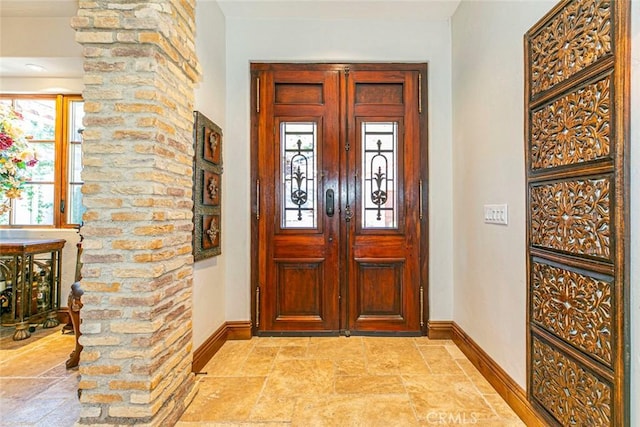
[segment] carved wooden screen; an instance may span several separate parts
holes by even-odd
[[[629,67],[628,0],[568,0],[560,3],[525,35],[526,104],[525,109],[528,218],[528,398],[551,424],[593,426],[620,426],[629,424],[628,343],[628,249],[627,208]]]

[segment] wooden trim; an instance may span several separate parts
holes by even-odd
[[[199,373],[202,369],[217,352],[227,340],[244,340],[251,339],[251,329],[252,325],[250,321],[233,321],[226,322],[222,325],[204,342],[193,352],[192,372]]]
[[[431,339],[453,339],[453,330],[455,323],[452,321],[428,321],[427,327],[428,331],[427,336]]]
[[[227,339],[227,335],[226,322],[217,329],[212,335],[195,350],[193,354],[192,372],[198,373],[223,345]]]
[[[227,340],[250,340],[252,337],[252,325],[251,321],[226,321],[227,333]]]
[[[452,324],[452,338],[454,342],[471,362],[480,372],[521,419],[528,426],[547,426],[540,414],[534,408],[527,399],[524,389],[517,384],[485,351],[454,322],[448,322]]]

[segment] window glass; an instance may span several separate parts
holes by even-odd
[[[48,141],[55,140],[56,114],[56,99],[16,99],[14,104],[16,111],[20,112],[24,118],[23,129],[28,139],[39,141]]]
[[[397,228],[398,215],[397,210],[397,162],[398,122],[363,122],[361,131],[362,137],[362,163],[361,168],[363,172],[361,201],[362,211],[362,227],[378,229],[383,228],[390,229]]]
[[[18,225],[53,225],[54,189],[54,184],[26,184],[23,189],[21,198],[16,200],[12,211],[13,217],[13,224]]]
[[[32,182],[48,182],[53,183],[55,179],[55,143],[31,143],[31,145],[35,150],[38,161],[35,166],[26,169],[27,175]]]
[[[0,95],[0,103],[11,106],[22,117],[20,128],[35,153],[38,161],[35,165],[24,169],[27,180],[22,187],[21,198],[8,200],[4,194],[0,195],[0,203],[5,203],[11,210],[0,214],[0,226],[27,226],[32,225],[58,227],[80,224],[84,208],[82,204],[82,144],[84,109],[84,103],[78,95]]]
[[[313,122],[282,122],[281,127],[281,168],[282,196],[281,205],[282,209],[281,228],[317,228],[317,205],[316,201],[317,175],[317,125]]]

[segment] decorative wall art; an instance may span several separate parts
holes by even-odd
[[[533,407],[549,425],[630,426],[630,408],[634,399],[629,390],[629,257],[628,253],[629,147],[629,57],[628,0],[563,0],[525,34],[525,109],[527,184],[527,267],[528,271],[527,396]]]
[[[194,146],[195,150],[193,183],[194,213],[193,219],[194,225],[193,254],[196,261],[221,254],[221,199],[223,166],[222,161],[222,129],[200,112],[194,111]]]

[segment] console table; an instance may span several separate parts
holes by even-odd
[[[60,304],[61,268],[61,252],[66,241],[61,239],[42,240],[38,239],[0,239],[0,295],[1,325],[6,326],[16,326],[13,339],[17,341],[30,337],[29,325],[42,322],[43,329],[58,326],[57,313]]]

